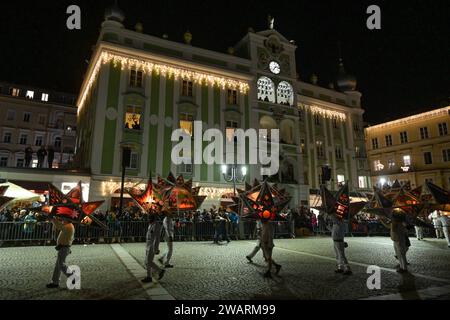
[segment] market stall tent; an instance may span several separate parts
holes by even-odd
[[[41,195],[31,192],[17,185],[10,182],[5,182],[7,183],[2,183],[1,182],[0,187],[4,187],[2,186],[8,187],[4,195],[4,196],[13,198],[15,199],[11,202],[26,201],[32,202],[35,201],[39,201],[43,200],[41,196]]]

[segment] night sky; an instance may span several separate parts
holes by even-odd
[[[342,42],[342,51],[347,71],[358,77],[358,88],[363,94],[363,104],[366,111],[365,120],[373,124],[402,116],[443,106],[450,105],[450,0],[370,1],[243,1],[178,1],[170,0],[122,1],[118,2],[126,15],[125,27],[133,29],[137,21],[144,23],[144,33],[159,36],[166,32],[172,41],[182,41],[184,32],[188,29],[193,33],[193,46],[224,52],[242,38],[250,27],[257,31],[267,30],[267,14],[275,17],[275,29],[297,43],[297,68],[302,80],[309,81],[312,72],[318,74],[320,85],[325,86],[336,76],[339,54],[338,43]],[[0,1],[0,81],[4,81],[76,93],[79,89],[102,21],[104,10],[113,0],[92,1],[60,0],[56,1]],[[70,31],[66,29],[66,8],[72,4],[80,5],[82,12],[82,31]],[[382,31],[371,31],[366,28],[366,8],[371,4],[378,4],[382,10]]]

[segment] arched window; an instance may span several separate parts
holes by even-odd
[[[263,116],[260,120],[260,129],[267,129],[267,135],[260,134],[260,138],[262,139],[266,139],[270,140],[271,138],[271,130],[274,129],[278,129],[278,126],[276,122],[272,117],[268,116]]]
[[[258,99],[262,101],[270,102],[275,103],[275,86],[273,81],[267,77],[262,77],[257,80],[258,95]]]
[[[281,142],[283,143],[290,144],[294,144],[295,142],[295,136],[294,132],[295,132],[294,126],[294,122],[292,120],[288,119],[284,119],[280,124],[280,134]]]
[[[280,104],[292,106],[294,103],[294,95],[293,88],[291,84],[285,81],[283,81],[279,83],[277,90],[277,102]]]

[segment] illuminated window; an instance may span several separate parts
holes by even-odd
[[[431,152],[424,152],[424,162],[427,166],[428,165],[432,164],[432,156]]]
[[[291,84],[285,81],[283,81],[279,83],[277,90],[277,102],[280,104],[291,106],[294,104],[294,99],[293,88]]]
[[[25,112],[23,117],[23,121],[28,123],[29,122],[30,122],[31,117],[31,113],[27,112]]]
[[[234,136],[235,132],[238,127],[238,123],[235,121],[226,121],[226,132],[227,140],[230,141],[236,140]]]
[[[388,168],[391,169],[395,167],[395,160],[393,159],[388,159]]]
[[[192,81],[184,80],[182,82],[182,95],[186,97],[193,97],[193,83]]]
[[[132,69],[130,72],[130,85],[131,87],[140,88],[143,86],[143,72],[135,69]]]
[[[404,166],[411,166],[411,157],[410,155],[406,155],[404,156],[403,157],[403,162]]]
[[[442,150],[443,156],[443,161],[446,162],[450,162],[450,149],[444,149],[446,150]]]
[[[359,176],[358,179],[358,184],[360,189],[367,189],[369,187],[367,181],[368,180],[366,176]]]
[[[49,98],[49,94],[45,93],[42,93],[41,100],[41,101],[46,102],[48,102]]]
[[[275,103],[275,87],[274,82],[270,79],[266,77],[262,77],[257,81],[258,95],[258,100],[274,103]]]
[[[355,157],[357,158],[361,158],[361,150],[359,146],[356,146],[355,149]]]
[[[378,144],[378,140],[379,139],[376,138],[372,139],[372,146],[375,151],[376,148],[377,150],[379,146]]]
[[[402,132],[400,134],[400,140],[402,144],[408,143],[408,136],[406,131]]]
[[[32,91],[28,90],[26,94],[26,98],[31,99],[35,98],[34,97],[34,91]]]
[[[10,92],[11,96],[18,97],[19,97],[20,93],[20,89],[16,88],[10,88]]]
[[[374,164],[374,170],[377,171],[382,171],[384,169],[384,165],[381,162],[381,160],[375,160],[373,164]]]
[[[187,134],[191,136],[193,136],[193,124],[194,118],[192,114],[182,113],[179,116],[179,123],[180,129],[181,129]]]
[[[237,90],[228,89],[227,98],[228,105],[236,105],[238,104],[237,91]]]
[[[338,184],[344,184],[345,182],[345,176],[343,175],[337,175],[337,180]]]
[[[126,129],[135,130],[141,130],[141,107],[129,106],[128,106],[126,110],[125,121],[125,127]]]
[[[386,135],[385,138],[386,147],[389,147],[393,145],[392,139],[392,135]]]
[[[440,123],[438,126],[439,130],[439,134],[440,136],[444,136],[448,134],[447,123]]]
[[[27,143],[28,138],[27,134],[21,134],[19,140],[19,144],[24,145],[28,144]]]
[[[320,158],[324,158],[325,156],[324,150],[323,141],[316,141],[317,155]]]

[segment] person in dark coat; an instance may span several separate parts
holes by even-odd
[[[47,148],[47,152],[48,168],[50,168],[50,170],[53,166],[53,164],[55,152],[52,146],[50,146]]]
[[[25,167],[28,168],[30,167],[31,162],[33,154],[33,150],[29,145],[25,150]]]
[[[38,164],[38,168],[42,168],[44,163],[45,157],[47,156],[47,152],[43,145],[37,152]]]

